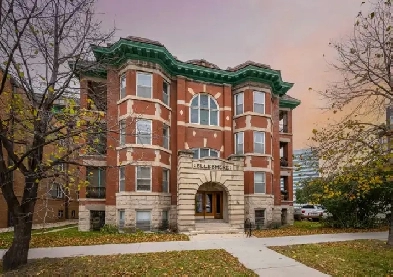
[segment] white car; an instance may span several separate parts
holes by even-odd
[[[308,205],[303,205],[300,209],[300,218],[302,219],[306,219],[314,221],[318,221],[320,217],[327,217],[328,215],[327,211],[320,205],[316,205],[306,204]]]

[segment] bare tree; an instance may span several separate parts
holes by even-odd
[[[38,195],[38,190],[42,180],[50,178],[63,178],[75,175],[75,168],[68,168],[65,172],[57,169],[60,164],[78,165],[78,153],[86,151],[86,143],[91,135],[106,132],[111,128],[114,135],[118,132],[118,126],[108,126],[103,129],[99,127],[106,114],[78,108],[78,98],[79,90],[78,83],[75,79],[76,70],[83,63],[84,68],[94,71],[102,65],[86,62],[90,60],[90,44],[101,45],[111,38],[113,31],[106,33],[101,32],[100,22],[96,20],[94,12],[94,0],[2,0],[1,5],[0,30],[0,56],[2,71],[0,82],[0,94],[2,105],[0,116],[0,187],[14,220],[14,241],[3,258],[3,269],[8,270],[13,269],[27,262],[34,210]],[[22,172],[24,179],[24,189],[22,198],[18,199],[9,176],[15,171]],[[67,104],[59,115],[53,111],[54,102],[60,99],[66,99]],[[46,151],[51,152],[53,158],[49,159],[44,156]],[[71,182],[76,186],[80,186],[76,179]],[[15,84],[16,89],[12,89],[10,83]]]
[[[389,132],[389,126],[380,120],[385,113],[387,105],[391,105],[393,100],[392,59],[392,45],[393,41],[392,32],[391,0],[376,0],[371,3],[372,10],[365,13],[361,11],[357,16],[352,35],[342,41],[329,43],[337,52],[338,61],[331,64],[334,70],[340,73],[341,79],[331,84],[328,90],[319,93],[327,100],[331,109],[334,113],[344,110],[351,112],[340,120],[321,130],[314,130],[314,139],[318,144],[319,153],[322,160],[321,172],[326,175],[337,173],[352,165],[364,165],[370,163],[381,165],[386,164],[389,159],[385,148],[380,139]],[[389,244],[393,246],[393,220],[391,220],[389,239]],[[393,189],[391,185],[386,187],[387,192],[392,194],[392,205],[393,203]]]

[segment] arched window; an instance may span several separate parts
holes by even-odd
[[[215,99],[211,96],[207,94],[198,94],[191,100],[190,111],[190,122],[193,123],[203,125],[209,125],[218,126],[219,118],[219,112],[218,114],[219,109],[218,105]]]
[[[219,157],[219,151],[213,149],[207,148],[196,148],[191,150],[195,153],[194,154],[193,158],[195,159],[199,159],[205,157]]]

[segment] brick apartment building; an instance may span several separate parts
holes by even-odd
[[[79,230],[94,229],[106,224],[143,229],[155,229],[167,223],[182,232],[195,230],[195,225],[210,221],[224,222],[232,228],[242,228],[246,218],[260,225],[266,226],[272,223],[292,224],[293,220],[292,153],[292,112],[301,102],[285,94],[294,84],[282,81],[280,72],[265,65],[249,62],[225,70],[204,60],[179,61],[160,42],[134,37],[126,37],[106,47],[92,47],[96,60],[105,64],[105,69],[94,67],[80,71],[81,95],[81,108],[97,109],[105,112],[108,135],[105,139],[107,148],[104,156],[81,156],[87,166],[83,178],[90,179],[90,185],[80,191]]]
[[[77,199],[77,192],[75,189],[71,189],[65,193],[63,186],[63,181],[50,179],[41,181],[38,192],[38,197],[35,208],[35,212],[33,218],[33,224],[52,223],[64,221],[66,218],[73,219],[78,218],[78,211],[79,205]],[[6,108],[4,108],[10,104],[10,96],[18,94],[23,99],[25,99],[25,94],[16,81],[12,78],[6,82],[6,91],[11,92],[11,94],[4,94],[0,96],[0,116],[3,120],[9,117],[5,114]],[[12,227],[13,225],[12,215],[9,211],[1,190],[0,191],[0,228]],[[14,191],[16,196],[20,201],[23,195],[24,187],[24,176],[19,170],[15,170],[10,177],[10,182],[13,182]],[[44,159],[51,159],[51,148],[54,146],[48,145],[44,150]],[[59,109],[63,108],[65,104],[64,100],[60,99],[55,102],[55,109]],[[10,128],[16,130],[22,127],[17,124]],[[0,68],[0,80],[2,77],[2,71]],[[3,152],[7,159],[6,151],[4,149]]]

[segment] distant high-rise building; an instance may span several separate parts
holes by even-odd
[[[293,150],[293,163],[294,167],[293,176],[293,187],[294,185],[293,191],[297,191],[296,190],[300,181],[307,179],[319,177],[319,171],[318,173],[319,163],[319,159],[318,154],[315,148],[304,148],[306,149]],[[294,201],[296,200],[294,193]]]

